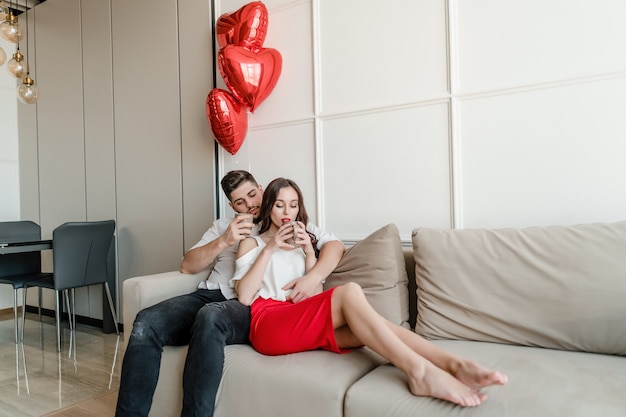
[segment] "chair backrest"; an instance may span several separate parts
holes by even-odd
[[[1,255],[0,266],[0,277],[41,272],[41,257],[40,252],[29,252],[25,253],[18,253]],[[0,243],[9,243],[25,241],[36,241],[41,240],[41,230],[39,225],[31,221],[12,221],[8,222],[0,222]]]
[[[57,227],[53,232],[53,256],[54,284],[57,291],[107,282],[108,253],[113,239],[115,227],[114,219],[105,221],[85,222],[68,222]]]

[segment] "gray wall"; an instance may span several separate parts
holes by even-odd
[[[36,52],[31,61],[35,78],[43,93],[37,106],[19,106],[21,190],[21,218],[35,220],[41,224],[43,237],[50,237],[54,228],[67,221],[115,219],[117,223],[118,282],[132,276],[177,269],[185,249],[196,242],[214,219],[214,144],[204,111],[205,98],[212,87],[212,66],[211,12],[209,2],[196,0],[180,2],[169,0],[146,1],[104,0],[48,0],[30,13],[36,28],[30,42]],[[78,314],[102,319],[101,293],[99,287],[79,292]],[[45,268],[51,268],[50,253],[44,259]],[[46,306],[52,306],[51,293]]]

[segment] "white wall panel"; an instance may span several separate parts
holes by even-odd
[[[626,154],[626,120],[623,113],[626,108],[626,78],[618,78],[464,101],[460,103],[461,113],[462,216],[464,227],[505,227],[623,220],[626,212],[626,166],[623,159]]]
[[[82,221],[86,219],[85,154],[83,108],[82,48],[80,35],[81,29],[80,0],[68,0],[61,2],[42,3],[37,9],[36,18],[37,83],[42,91],[37,107],[40,207],[42,236],[51,236],[52,230],[66,221]],[[64,24],[58,25],[61,20]]]
[[[175,2],[169,0],[149,1],[134,1],[112,0],[112,23],[116,173],[119,270],[121,279],[143,274],[178,268],[183,251],[182,217],[180,84],[177,10]],[[142,22],[138,30],[137,22]]]
[[[409,240],[412,228],[416,226],[450,227],[451,212],[449,155],[448,104],[436,104],[428,106],[409,108],[371,114],[326,120],[322,123],[323,145],[323,181],[325,220],[327,228],[345,239],[361,239],[379,227],[392,222],[396,223],[404,240]]]
[[[12,86],[0,86],[0,110],[2,137],[0,141],[0,161],[17,161],[18,157],[18,138],[17,120],[16,87]],[[9,78],[8,74],[3,74],[0,79]],[[0,69],[3,73],[5,70],[4,65]]]
[[[213,86],[213,70],[212,19],[211,3],[204,0],[178,1],[180,62],[181,116],[183,203],[184,251],[196,244],[215,218],[215,143],[206,116],[205,103],[206,97]]]
[[[115,176],[115,151],[113,109],[113,92],[110,1],[97,0],[81,0],[83,75],[84,125],[86,189],[87,220],[91,221],[112,219],[116,219]],[[102,300],[103,302],[102,286],[93,286],[83,291],[90,296],[77,296],[76,301],[77,314],[99,319],[103,318]],[[120,284],[116,284],[112,291],[118,288]],[[117,290],[113,296],[116,301]]]
[[[313,58],[312,43],[310,38],[312,21],[311,6],[309,2],[296,2],[288,7],[276,8],[272,7],[272,2],[268,2],[268,6],[270,15],[265,46],[279,51],[283,60],[281,76],[274,90],[255,112],[250,122],[254,125],[258,125],[310,118],[313,112]]]
[[[113,91],[110,2],[100,0],[81,0],[82,34],[82,49],[84,118],[85,164],[87,196],[87,220],[96,220],[115,219],[116,213],[115,184],[115,150],[113,108]]]
[[[458,24],[456,28],[459,78],[459,92],[463,93],[503,88],[590,75],[597,73],[626,70],[626,54],[617,52],[623,50],[626,43],[626,3],[622,0],[507,0],[474,0],[470,1],[454,0],[452,10]]]
[[[447,95],[447,59],[446,2],[442,0],[421,1],[407,0],[397,0],[381,2],[354,0],[319,0],[319,35],[321,98],[321,111],[323,115],[409,103],[428,98],[439,98]]]
[[[316,183],[314,174],[315,166],[314,125],[312,121],[298,124],[261,129],[250,130],[248,138],[238,153],[234,156],[222,151],[223,170],[220,175],[220,179],[227,172],[234,169],[242,169],[249,170],[255,177],[259,183],[265,186],[273,179],[277,177],[286,177],[294,180],[302,190],[310,219],[316,221]],[[222,190],[222,213],[232,214],[232,210],[228,208]]]
[[[0,202],[0,221],[13,221],[20,220],[19,203],[19,171],[17,161],[4,161],[0,160],[0,178],[2,179],[0,182],[0,194],[3,198]]]

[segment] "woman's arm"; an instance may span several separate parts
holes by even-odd
[[[235,288],[238,295],[238,301],[245,305],[251,305],[257,292],[260,288],[263,280],[264,274],[272,254],[275,251],[267,244],[260,252],[249,269],[240,280],[235,282]],[[240,243],[238,253],[238,259],[247,253],[256,247],[258,243],[253,239],[246,239]]]
[[[345,248],[343,242],[336,240],[325,242],[320,251],[319,257],[309,270],[308,259],[315,256],[307,255],[307,265],[306,272],[304,276],[293,281],[283,288],[284,290],[293,289],[289,297],[294,302],[298,302],[310,297],[322,291],[322,283],[333,271],[343,256]]]

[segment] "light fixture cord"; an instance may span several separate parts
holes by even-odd
[[[29,67],[30,60],[29,59],[29,46],[28,25],[28,4],[27,0],[25,0],[25,8],[24,13],[26,17],[25,20],[26,28],[25,26],[26,36],[26,65],[27,75],[26,73],[27,78],[30,78]],[[18,49],[19,47],[19,42],[18,44]]]

